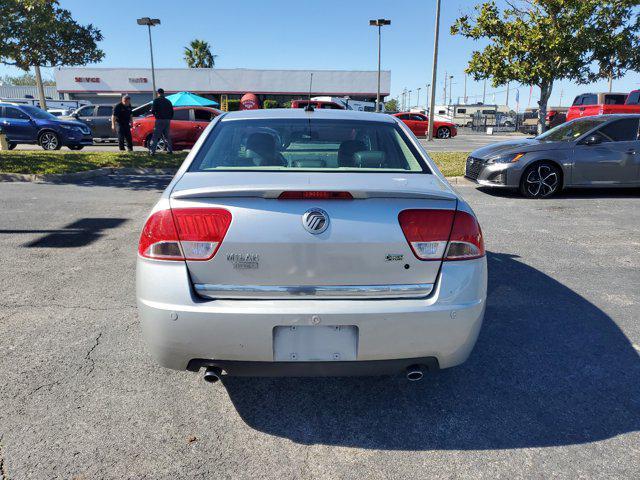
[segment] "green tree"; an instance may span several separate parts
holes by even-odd
[[[97,43],[103,39],[101,32],[91,24],[84,26],[75,21],[68,10],[60,8],[57,0],[0,0],[0,59],[0,63],[15,66],[27,72],[33,67],[39,92],[40,107],[47,109],[40,71],[41,66],[51,67],[66,65],[81,65],[98,62],[104,57],[104,52],[97,47]]]
[[[555,81],[567,79],[584,84],[607,78],[619,78],[629,70],[638,70],[640,65],[640,42],[638,38],[640,19],[636,8],[637,0],[515,0],[506,2],[508,6],[501,11],[493,0],[475,6],[475,16],[463,15],[451,26],[451,32],[486,44],[483,50],[474,50],[466,71],[476,80],[491,79],[494,88],[511,82],[536,86],[540,89],[538,132],[544,131],[547,106]]]
[[[215,65],[215,58],[218,56],[212,54],[210,44],[205,41],[196,39],[190,42],[189,46],[184,48],[184,58],[189,68],[213,68]]]
[[[396,99],[392,99],[384,103],[384,110],[387,111],[393,112],[398,111],[398,103]]]
[[[25,74],[15,76],[7,75],[0,77],[0,81],[4,83],[9,85],[22,86],[37,86],[35,74],[27,73],[23,73]],[[55,82],[52,78],[43,79],[43,85],[48,86],[56,86]]]

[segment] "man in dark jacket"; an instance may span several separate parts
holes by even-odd
[[[123,94],[120,102],[114,106],[111,122],[112,130],[116,131],[118,136],[119,150],[124,151],[125,143],[128,151],[133,151],[132,142],[131,130],[132,108],[130,98],[128,94]]]
[[[174,115],[172,103],[164,97],[164,90],[161,88],[157,90],[158,96],[154,99],[151,112],[155,118],[155,122],[153,134],[149,147],[150,154],[154,155],[160,138],[164,138],[168,154],[173,152],[170,134],[170,122]]]

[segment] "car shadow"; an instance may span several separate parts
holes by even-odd
[[[48,182],[58,184],[62,183],[75,185],[83,187],[107,187],[120,188],[135,191],[142,191],[146,190],[162,192],[173,178],[173,175],[155,174],[133,174],[127,175],[121,174],[75,180]]]
[[[469,360],[461,366],[426,375],[423,381],[411,384],[403,376],[366,378],[225,378],[224,384],[237,411],[247,425],[257,430],[304,444],[320,444],[362,448],[403,450],[520,448],[578,444],[600,440],[640,429],[640,357],[629,341],[610,317],[590,302],[552,278],[507,254],[489,253],[489,290],[485,320],[478,342]]]
[[[8,234],[12,235],[21,234],[43,234],[40,237],[23,245],[28,248],[75,248],[82,247],[94,242],[103,236],[105,230],[116,228],[129,220],[122,218],[83,218],[70,223],[59,229],[50,230],[30,229],[6,229],[0,230],[0,234]]]
[[[563,199],[598,198],[640,198],[640,188],[634,187],[624,188],[596,188],[588,189],[568,188],[546,200]],[[476,187],[477,190],[494,197],[513,198],[525,198],[515,189],[492,188],[486,187]]]

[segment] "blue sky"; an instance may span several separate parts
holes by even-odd
[[[384,17],[392,20],[392,25],[383,29],[383,68],[391,70],[392,96],[398,95],[405,88],[415,90],[422,87],[420,103],[424,103],[425,85],[431,81],[435,0],[272,0],[268,1],[246,0],[195,1],[191,0],[112,0],[108,1],[60,0],[60,4],[71,11],[75,18],[83,23],[92,23],[102,30],[105,39],[100,45],[107,55],[100,66],[111,67],[136,67],[149,65],[146,29],[136,25],[135,18],[143,16],[159,17],[163,24],[153,30],[156,67],[184,67],[183,48],[193,38],[205,39],[213,46],[217,66],[221,68],[302,68],[375,70],[377,66],[376,29],[368,25],[368,19]],[[449,27],[458,15],[472,11],[475,1],[443,0],[437,94],[437,103],[441,103],[445,70],[453,76],[453,100],[463,96],[464,80],[463,70],[475,46],[473,41],[449,35]],[[570,82],[556,84],[550,103],[558,104],[561,92],[563,106],[582,91],[607,91],[607,85],[605,81],[592,85],[575,85]],[[625,78],[614,81],[614,91],[627,91],[640,87],[640,74],[631,71]],[[468,80],[467,87],[469,101],[481,100],[482,84]],[[488,85],[486,101],[490,103],[494,98],[499,104],[505,101],[504,86],[495,89]],[[519,86],[520,106],[524,109],[529,101],[530,87]],[[0,65],[0,75],[17,73],[15,69]],[[534,87],[530,104],[534,106],[539,92]],[[515,90],[510,93],[510,105],[515,107]]]

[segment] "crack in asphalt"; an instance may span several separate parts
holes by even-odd
[[[55,380],[55,381],[44,384],[37,387],[33,389],[29,392],[28,391],[27,396],[30,396],[34,394],[40,390],[46,387],[49,392],[52,388],[57,385],[60,385],[61,382],[59,380]]]
[[[85,360],[91,361],[90,362],[90,367],[88,373],[88,374],[92,373],[95,367],[95,361],[91,356],[92,353],[95,349],[99,345],[101,336],[102,336],[102,332],[99,332],[98,336],[96,337],[94,345],[88,351],[85,356]]]
[[[0,437],[0,480],[9,480],[9,478],[4,460],[4,447],[2,443],[2,437]]]
[[[91,355],[98,346],[103,333],[99,332],[94,342],[94,343],[84,356],[84,359],[90,362],[90,366],[88,372],[88,374],[92,373],[95,368],[95,361]],[[41,390],[46,388],[49,392],[55,386],[61,385],[61,380],[56,380],[38,386],[27,393],[26,397],[29,397]],[[83,366],[80,366],[76,375],[82,370]],[[0,480],[4,480],[1,476]]]

